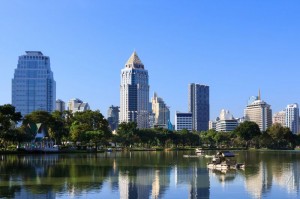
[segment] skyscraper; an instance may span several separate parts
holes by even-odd
[[[299,130],[299,107],[297,103],[293,103],[295,104],[291,104],[287,105],[285,115],[286,115],[285,122],[287,127],[289,127],[291,131],[295,134],[297,134]]]
[[[141,61],[136,52],[134,51],[126,63],[125,66],[121,71],[120,99],[120,122],[136,122],[139,129],[140,128],[149,128],[149,108],[148,110],[149,102],[149,90],[148,75],[148,71],[144,69],[144,65]]]
[[[252,104],[248,105],[244,111],[245,120],[250,121],[257,123],[257,124],[262,132],[268,130],[266,129],[272,125],[272,111],[269,104],[268,104],[262,100],[261,99],[261,98],[259,93],[258,100],[253,101]]]
[[[107,114],[107,120],[112,131],[117,129],[118,128],[119,116],[119,107],[117,106],[113,106],[113,105],[109,107]]]
[[[154,122],[154,126],[166,128],[168,127],[168,122],[170,119],[170,113],[169,109],[161,97],[158,97],[156,93],[154,93],[154,95],[152,98],[152,111],[154,114],[155,121]]]
[[[53,73],[50,67],[50,59],[48,56],[44,56],[41,51],[26,51],[26,54],[19,56],[18,62],[17,69],[15,69],[14,77],[12,80],[12,105],[16,107],[16,111],[20,112],[24,116],[32,112],[32,111],[41,110],[51,112],[55,109],[56,89],[56,83],[53,77]]]
[[[208,130],[210,113],[209,102],[209,86],[191,83],[189,86],[188,107],[188,111],[192,113],[193,126],[193,130],[200,131],[204,131]]]

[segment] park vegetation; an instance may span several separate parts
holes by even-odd
[[[292,133],[289,128],[283,127],[279,124],[274,124],[264,132],[261,132],[257,124],[249,121],[242,122],[233,132],[218,132],[211,130],[200,132],[191,132],[187,130],[173,131],[161,128],[145,129],[138,129],[135,122],[121,123],[115,133],[113,134],[106,119],[98,110],[94,111],[90,110],[82,112],[77,112],[73,114],[69,111],[49,113],[45,111],[36,111],[29,114],[23,118],[20,113],[16,112],[12,105],[7,104],[0,107],[0,148],[5,149],[9,149],[13,146],[18,146],[24,142],[29,142],[33,140],[35,135],[29,128],[31,123],[43,123],[46,130],[47,138],[55,141],[55,143],[64,147],[74,147],[78,148],[93,147],[95,148],[116,146],[124,148],[159,148],[163,149],[170,148],[184,148],[201,147],[210,149],[235,148],[245,149],[252,148],[285,149],[294,149],[299,143],[299,136]]]

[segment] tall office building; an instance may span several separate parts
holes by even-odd
[[[113,105],[109,107],[107,114],[107,120],[109,124],[110,128],[112,131],[117,129],[118,128],[119,118],[119,107],[117,106],[113,106]]]
[[[297,103],[293,103],[295,104],[291,104],[287,105],[286,110],[286,116],[285,123],[286,121],[286,126],[290,128],[291,131],[295,134],[297,134],[299,130],[299,107]]]
[[[90,107],[88,103],[76,98],[72,98],[74,99],[70,99],[68,103],[68,110],[72,112],[73,113],[77,112],[81,112],[85,111],[90,110]]]
[[[193,84],[189,84],[188,109],[188,111],[192,113],[193,121],[193,130],[200,131],[207,131],[209,126],[209,120],[210,114],[209,109],[210,111],[209,102],[209,86],[197,84],[191,83]]]
[[[17,68],[15,70],[14,77],[12,80],[12,105],[16,107],[16,111],[20,112],[24,116],[32,112],[37,110],[41,110],[51,112],[55,110],[56,88],[56,83],[53,77],[53,73],[50,67],[50,59],[48,56],[44,56],[41,51],[26,51],[26,54],[19,56]]]
[[[284,127],[286,126],[285,120],[286,118],[286,111],[284,110],[279,112],[278,112],[274,114],[272,120],[273,124],[277,123]]]
[[[169,107],[168,107],[160,96],[159,98],[155,92],[154,95],[152,98],[152,112],[154,115],[154,126],[159,127],[168,128],[168,122],[170,119],[170,112]]]
[[[126,63],[125,66],[121,71],[120,99],[120,122],[136,122],[139,129],[140,128],[149,128],[149,90],[148,75],[148,71],[144,69],[144,65],[141,61],[136,52],[134,51],[131,56]]]
[[[272,125],[272,111],[269,104],[268,104],[262,100],[261,99],[260,94],[258,97],[258,100],[253,101],[250,105],[248,105],[244,111],[245,120],[250,121],[252,121],[258,124],[259,127],[262,132],[268,130],[266,129]]]
[[[61,112],[65,111],[65,102],[59,99],[57,100],[56,101],[56,109],[54,110]]]

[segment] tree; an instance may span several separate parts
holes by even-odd
[[[266,132],[269,134],[272,139],[272,147],[275,148],[279,149],[282,148],[294,148],[296,144],[296,135],[293,134],[288,127],[282,127],[280,124],[276,123],[275,124],[268,128]]]
[[[121,122],[123,123],[119,124],[117,131],[118,137],[119,135],[122,141],[122,143],[121,144],[125,146],[129,146],[133,144],[134,143],[133,140],[137,138],[134,137],[136,137],[138,129],[137,128],[137,124],[134,122],[127,122],[129,123]]]
[[[66,137],[69,135],[69,131],[68,126],[66,123],[66,116],[63,112],[55,111],[52,113],[53,121],[53,126],[51,126],[48,133],[50,138],[54,139],[59,145],[61,142],[62,137]]]
[[[88,111],[80,112],[76,112],[74,115],[73,120],[78,122],[81,124],[85,124],[87,125],[89,130],[96,130],[109,131],[109,126],[107,121],[104,117],[100,112],[99,110],[95,111],[87,110]]]
[[[15,107],[9,104],[4,104],[6,105],[0,106],[0,138],[3,139],[4,142],[11,141],[16,141],[17,137],[17,136],[19,132],[16,128],[16,124],[21,121],[22,117],[21,113],[15,111]]]
[[[29,114],[25,116],[23,121],[22,126],[28,126],[28,124],[33,123],[42,123],[45,127],[46,133],[48,134],[49,127],[50,128],[55,129],[55,121],[51,114],[49,112],[45,111],[34,111]]]
[[[233,131],[242,139],[245,140],[246,144],[246,148],[250,147],[249,146],[249,141],[250,141],[254,138],[261,135],[261,132],[258,125],[254,122],[250,121],[246,121],[242,123]]]

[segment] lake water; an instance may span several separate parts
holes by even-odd
[[[180,151],[178,152],[117,152],[93,154],[60,154],[38,155],[0,155],[0,198],[80,198],[106,198],[111,199],[118,198],[129,199],[164,198],[168,199],[181,198],[270,198],[300,198],[299,188],[300,174],[300,151],[233,151],[236,155],[237,162],[241,162],[246,164],[245,170],[232,170],[225,173],[220,171],[207,169],[205,164],[210,160],[204,157],[184,158],[184,154],[195,154],[191,151]],[[209,151],[211,155],[216,151]]]

